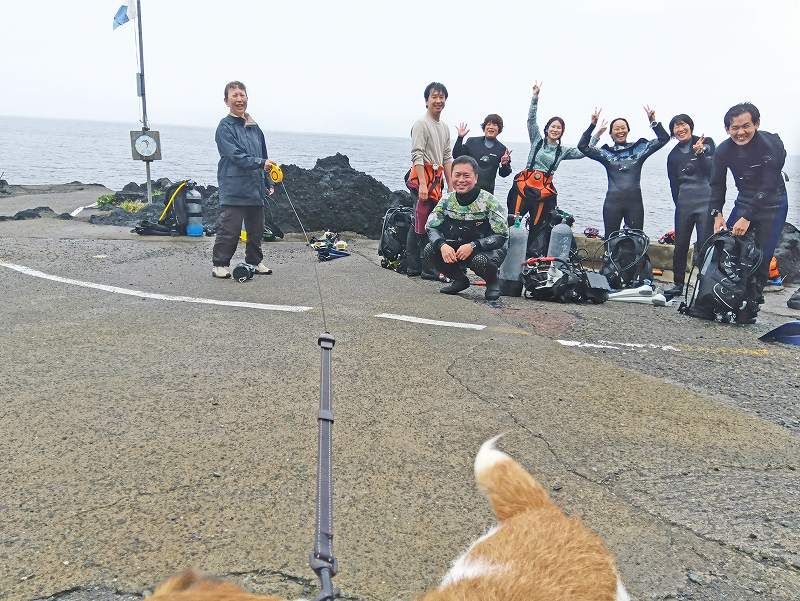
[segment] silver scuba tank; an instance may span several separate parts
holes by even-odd
[[[518,220],[509,230],[508,252],[499,270],[499,283],[501,295],[506,296],[521,296],[523,287],[521,275],[525,258],[528,234],[528,229]]]
[[[558,258],[565,262],[569,261],[574,238],[571,227],[565,223],[561,222],[553,227],[547,253],[551,257]]]

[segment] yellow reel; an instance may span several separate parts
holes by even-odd
[[[272,165],[269,171],[269,176],[271,180],[274,184],[278,184],[282,182],[284,177],[283,172],[279,165],[275,164],[276,165]]]

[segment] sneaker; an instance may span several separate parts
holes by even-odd
[[[768,280],[766,285],[762,291],[767,293],[781,291],[785,288],[782,285],[782,277],[779,277]]]
[[[255,267],[255,273],[259,275],[267,275],[272,274],[272,269],[269,268],[262,262]]]
[[[229,267],[223,266],[214,266],[212,269],[212,277],[224,279],[231,277],[231,273]]]

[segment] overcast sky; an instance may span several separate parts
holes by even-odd
[[[754,1],[612,0],[472,2],[402,0],[397,2],[296,0],[289,2],[233,1],[142,0],[148,108],[151,125],[176,124],[214,127],[226,110],[221,99],[225,82],[239,78],[248,85],[251,112],[266,130],[408,136],[413,120],[424,111],[423,89],[431,79],[446,83],[450,96],[443,119],[452,126],[466,120],[475,134],[485,113],[498,112],[507,123],[501,139],[527,141],[525,122],[532,80],[542,79],[541,122],[555,113],[567,119],[566,142],[576,142],[594,106],[602,106],[606,117],[626,116],[635,135],[650,135],[641,104],[650,103],[665,123],[675,113],[686,112],[694,118],[697,132],[723,139],[722,115],[731,104],[748,98],[762,110],[762,128],[780,133],[791,153],[800,155],[800,31],[800,2],[793,0]],[[135,91],[136,53],[133,21],[112,32],[112,19],[122,0],[2,0],[0,47],[0,115],[119,121],[136,126],[141,114]]]

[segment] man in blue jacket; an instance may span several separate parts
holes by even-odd
[[[212,258],[213,265],[212,276],[219,278],[230,278],[230,261],[236,250],[243,221],[247,236],[245,262],[254,267],[257,274],[269,274],[273,271],[264,264],[261,246],[264,229],[264,205],[268,188],[266,173],[275,163],[268,159],[265,137],[262,131],[246,110],[248,98],[245,85],[237,80],[225,85],[224,100],[231,112],[219,122],[216,132],[215,139],[220,156],[218,167],[218,177],[220,212]]]

